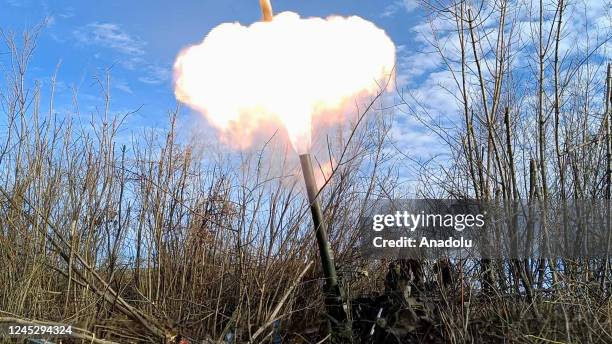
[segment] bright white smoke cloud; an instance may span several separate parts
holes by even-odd
[[[174,65],[175,91],[177,98],[204,115],[210,123],[219,130],[224,140],[244,148],[250,144],[252,137],[259,129],[271,125],[284,128],[296,151],[305,153],[310,147],[312,123],[320,119],[330,124],[343,122],[347,107],[353,107],[358,98],[374,95],[381,91],[381,85],[387,84],[395,65],[395,46],[386,33],[370,22],[358,17],[301,18],[291,11],[278,14],[271,22],[257,22],[247,27],[236,23],[224,23],[214,28],[200,44],[189,47],[180,53]]]

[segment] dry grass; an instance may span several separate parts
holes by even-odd
[[[240,341],[269,339],[273,321],[280,319],[289,336],[296,336],[293,332],[318,330],[322,305],[318,268],[305,269],[317,258],[308,210],[299,185],[291,175],[277,177],[266,163],[267,150],[228,159],[195,143],[177,143],[175,130],[176,112],[170,115],[168,130],[163,133],[153,130],[143,132],[129,144],[120,144],[119,134],[127,114],[111,115],[110,77],[98,79],[102,103],[99,113],[80,114],[77,103],[69,114],[56,114],[52,99],[42,99],[40,83],[31,84],[27,76],[27,65],[34,50],[35,34],[25,33],[19,45],[13,37],[5,37],[13,66],[5,74],[6,82],[1,92],[3,117],[0,153],[0,249],[0,315],[11,318],[57,321],[88,330],[98,337],[121,342],[157,342],[174,338],[177,334],[201,340],[219,340],[233,335]],[[351,262],[353,233],[347,232],[357,218],[363,195],[373,177],[352,172],[361,164],[371,161],[371,152],[379,147],[385,123],[372,123],[370,129],[352,137],[350,144],[342,145],[335,181],[326,188],[325,203],[340,262]],[[391,177],[381,176],[379,180],[384,186]],[[340,270],[350,271],[352,267],[345,263]]]
[[[18,45],[13,37],[5,36],[10,68],[4,71],[0,100],[2,116],[0,154],[0,321],[14,319],[68,323],[82,330],[83,339],[94,337],[116,342],[173,342],[181,335],[195,342],[210,342],[233,338],[238,342],[271,342],[277,319],[284,341],[312,343],[325,337],[319,265],[307,207],[297,178],[276,175],[267,163],[270,147],[230,159],[198,143],[178,142],[175,127],[178,110],[169,116],[168,130],[141,132],[130,144],[118,135],[128,114],[112,115],[109,78],[96,79],[102,96],[99,113],[81,114],[76,101],[71,112],[57,115],[52,98],[41,97],[41,85],[29,80],[26,69],[35,47],[35,34],[26,33]],[[512,268],[513,261],[455,261],[450,284],[442,288],[431,262],[424,262],[424,280],[432,282],[426,299],[432,311],[438,340],[450,343],[612,343],[612,330],[608,264],[603,260],[584,260],[543,267],[536,261],[525,262],[525,271],[542,280],[526,290]],[[387,261],[362,260],[354,247],[359,237],[355,228],[370,199],[404,197],[398,175],[397,154],[388,144],[390,121],[383,110],[369,118],[349,138],[335,140],[329,152],[338,163],[333,180],[324,188],[323,203],[342,281],[351,297],[383,291]],[[498,146],[499,151],[484,153],[489,129],[505,135],[502,117],[495,117],[499,123],[488,128],[481,124],[472,138],[454,137],[452,168],[436,175],[425,166],[419,166],[419,176],[435,190],[422,190],[424,196],[474,195],[469,184],[490,197],[500,191],[497,181],[510,182],[510,174],[523,173],[510,168],[504,154],[528,155],[538,147]],[[590,169],[571,178],[601,197],[604,187],[597,172]],[[589,161],[600,161],[606,153],[600,141]],[[576,151],[576,166],[588,152],[587,147]],[[54,81],[45,91],[54,92]]]

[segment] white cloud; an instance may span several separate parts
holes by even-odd
[[[25,7],[30,4],[28,0],[5,0],[5,3],[11,6],[16,7]]]
[[[415,0],[404,0],[401,2],[405,11],[409,13],[417,9],[418,7],[418,2]]]
[[[129,70],[135,70],[139,68],[143,68],[141,67],[146,64],[146,60],[141,57],[137,56],[139,57],[123,57],[120,61],[119,63],[125,68]]]
[[[121,29],[119,25],[112,23],[102,23],[94,22],[74,31],[73,33],[76,40],[80,43],[90,45],[97,45],[102,47],[111,49],[126,55],[135,56],[143,55],[146,42],[143,41],[136,37],[133,37]]]
[[[147,43],[139,38],[129,34],[121,28],[118,24],[110,23],[102,23],[94,22],[78,29],[73,32],[74,36],[78,43],[88,45],[93,45],[112,50],[116,53],[116,60],[123,68],[140,73],[138,80],[143,83],[153,85],[161,84],[169,80],[171,73],[169,68],[164,67],[148,62],[144,56]],[[115,86],[119,89],[128,93],[132,93],[131,88],[126,84]]]
[[[403,10],[407,13],[410,13],[414,11],[418,8],[418,4],[417,0],[396,0],[391,4],[385,7],[380,15],[383,17],[390,17],[395,15],[398,11]]]
[[[144,83],[154,85],[162,84],[170,79],[170,74],[171,74],[169,69],[154,65],[149,65],[145,67],[146,74],[138,78],[138,80]]]
[[[430,158],[435,155],[444,153],[446,148],[435,134],[419,123],[413,122],[411,125],[395,121],[389,133],[389,136],[394,144],[393,149],[398,149],[411,157],[424,158]]]
[[[431,53],[413,53],[398,57],[398,68],[401,72],[402,77],[408,82],[414,78],[430,72],[438,68],[441,64],[442,60],[438,53],[433,52]]]
[[[44,21],[47,27],[51,27],[51,26],[55,25],[56,21],[55,17],[52,15],[47,15]]]
[[[381,17],[390,17],[394,15],[397,11],[397,7],[395,4],[391,4],[391,5],[386,6],[381,14]]]
[[[75,16],[75,11],[73,7],[66,7],[63,12],[58,14],[58,16],[64,18],[64,19],[71,18]]]
[[[430,16],[423,19],[411,28],[414,43],[409,49],[403,46],[398,49],[397,77],[399,86],[404,90],[408,104],[401,107],[405,113],[417,113],[424,118],[432,120],[447,128],[457,128],[456,121],[462,110],[461,103],[456,99],[461,95],[450,70],[459,73],[461,59],[459,41],[454,21],[440,16]],[[570,3],[565,9],[560,54],[568,59],[561,67],[563,71],[570,66],[572,59],[579,58],[603,42],[602,46],[593,56],[593,61],[604,61],[612,52],[612,20],[612,9],[609,5],[609,0],[594,0],[586,2]],[[513,22],[509,22],[506,32],[508,36],[513,33],[511,46],[513,55],[512,66],[515,82],[531,72],[529,64],[537,53],[535,49],[538,37],[533,30],[537,29],[537,22],[539,18],[530,12],[529,3],[519,3],[514,7]],[[483,27],[477,31],[477,39],[482,40],[483,51],[479,53],[487,91],[492,88],[492,74],[496,61],[492,52],[496,45],[498,14],[494,9],[488,8],[483,13]],[[479,103],[481,95],[476,85],[476,69],[471,50],[467,49],[467,73],[468,97]],[[526,92],[512,95],[521,99],[524,104],[529,104],[529,88],[533,86],[525,82],[516,92]],[[439,48],[447,58],[447,66],[436,50],[432,48],[432,43],[437,43]],[[544,27],[554,27],[552,15],[545,17]],[[399,10],[396,1],[387,13]],[[400,140],[399,145],[408,145],[414,138],[405,141]],[[419,147],[411,147],[422,153]],[[492,10],[494,15],[488,15]]]
[[[117,89],[124,92],[129,94],[133,94],[133,92],[128,83],[123,80],[114,80],[113,82],[113,86]]]

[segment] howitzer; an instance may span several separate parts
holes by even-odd
[[[339,284],[335,266],[333,251],[330,244],[327,232],[327,228],[321,208],[319,198],[319,190],[317,186],[313,171],[311,158],[310,154],[301,154],[300,161],[311,210],[321,262],[325,280],[324,293],[325,305],[329,319],[332,342],[343,342],[350,336],[351,330],[347,315],[346,302],[344,292]]]
[[[327,234],[327,230],[320,204],[318,195],[319,191],[314,176],[310,154],[300,154],[300,161],[303,173],[315,229],[317,242],[319,250],[325,282],[324,291],[324,297],[327,315],[329,320],[331,339],[332,342],[344,343],[351,337],[351,328],[348,321],[346,303],[344,292],[338,282],[333,253]],[[262,20],[268,22],[273,20],[273,16],[272,7],[269,0],[259,0],[262,13]]]

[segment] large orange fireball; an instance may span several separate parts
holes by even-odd
[[[243,147],[248,144],[252,134],[265,126],[284,127],[295,149],[301,154],[310,148],[313,122],[324,115],[325,123],[340,123],[359,98],[376,94],[391,76],[395,62],[395,46],[386,33],[370,22],[358,17],[301,18],[297,13],[283,12],[266,21],[244,26],[238,23],[224,23],[214,28],[201,43],[184,49],[178,56],[174,65],[175,91],[177,98],[199,112],[227,138]]]

